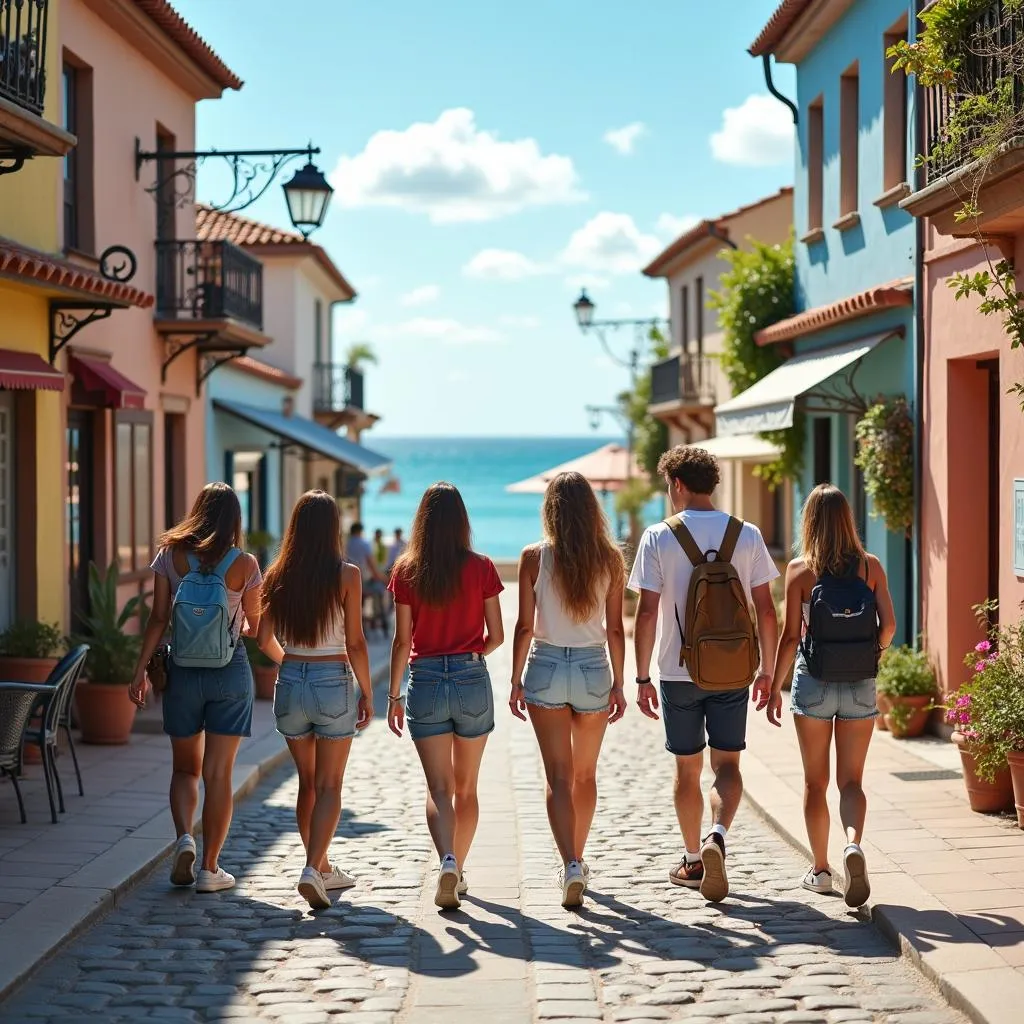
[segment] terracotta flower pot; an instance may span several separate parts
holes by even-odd
[[[83,743],[113,745],[126,744],[129,740],[137,709],[128,696],[127,685],[119,685],[80,681],[76,687],[75,700]]]
[[[261,700],[273,700],[275,686],[279,670],[277,665],[263,666],[251,665],[254,683],[255,698]]]
[[[921,735],[925,730],[933,701],[932,696],[916,696],[912,697],[889,697],[890,709],[885,713],[886,725],[894,738],[913,738]],[[908,709],[901,716],[895,716],[892,712],[898,707]]]
[[[35,683],[44,683],[58,663],[59,658],[31,658],[0,656],[0,680]]]
[[[988,782],[977,775],[975,758],[970,747],[970,741],[961,733],[955,731],[950,738],[958,749],[961,759],[965,783],[971,809],[980,813],[996,813],[1007,809],[1013,804],[1013,790],[1010,770],[1008,766],[1000,770],[992,782]]]
[[[888,731],[888,725],[886,721],[886,715],[891,707],[891,703],[888,697],[880,693],[876,696],[876,702],[879,712],[874,721],[876,729],[880,731]]]
[[[1024,829],[1024,751],[1016,751],[1007,755],[1007,760],[1012,781],[1013,796],[1017,814],[1019,828]]]

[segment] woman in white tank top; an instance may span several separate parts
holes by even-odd
[[[300,778],[296,816],[307,859],[296,888],[315,910],[330,907],[329,891],[353,886],[354,879],[328,861],[328,849],[340,819],[342,782],[353,736],[371,721],[373,709],[367,646],[362,627],[361,570],[343,561],[340,514],[334,498],[318,490],[305,493],[295,505],[279,556],[267,571],[264,582],[258,639],[261,649],[281,667],[275,688],[274,709],[278,730],[286,739]]]
[[[528,710],[540,747],[547,777],[547,811],[554,838],[565,865],[560,876],[563,906],[580,906],[590,873],[582,857],[597,804],[596,767],[606,726],[622,717],[626,706],[622,685],[625,645],[622,613],[625,566],[621,552],[610,536],[607,521],[590,484],[578,473],[561,473],[548,485],[541,512],[545,541],[523,550],[519,569],[519,616],[515,631],[510,709],[524,721]]]

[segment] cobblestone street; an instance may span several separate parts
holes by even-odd
[[[0,1008],[2,1021],[242,1020],[312,1024],[338,1018],[360,1024],[447,1022],[522,1024],[531,1021],[724,1021],[728,1023],[887,1021],[893,1024],[959,1024],[963,1021],[910,966],[899,960],[875,927],[849,913],[840,897],[813,896],[797,884],[807,865],[745,806],[728,838],[732,896],[718,907],[667,883],[666,872],[680,852],[671,801],[671,760],[663,750],[661,729],[631,706],[624,720],[609,730],[601,770],[601,797],[588,858],[594,873],[586,906],[579,914],[563,911],[555,884],[557,862],[545,817],[539,760],[530,726],[512,720],[505,705],[509,660],[508,646],[491,659],[499,725],[483,761],[481,827],[467,869],[471,889],[460,913],[441,915],[432,904],[434,857],[422,818],[422,779],[411,741],[397,741],[379,720],[354,746],[346,785],[345,816],[331,854],[359,880],[330,910],[313,916],[295,889],[302,848],[293,823],[295,780],[287,769],[272,776],[238,809],[223,862],[241,881],[233,892],[205,896],[169,888],[163,867],[94,927],[73,941]],[[503,600],[514,609],[514,587]]]

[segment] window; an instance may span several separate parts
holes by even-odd
[[[316,365],[320,365],[324,363],[323,342],[323,308],[321,299],[314,300],[314,361]]]
[[[687,285],[681,287],[680,296],[681,348],[685,352],[688,346],[689,340],[689,289]]]
[[[884,63],[884,122],[883,126],[884,154],[883,187],[885,191],[895,189],[907,180],[907,140],[908,128],[906,75],[893,72],[894,59],[886,57]],[[884,36],[884,52],[901,41],[908,40],[907,18],[905,17]]]
[[[79,244],[78,235],[78,178],[77,171],[78,155],[77,148],[73,147],[64,157],[64,178],[63,187],[64,209],[64,245],[66,249],[77,249]],[[64,110],[64,129],[73,134],[77,134],[77,73],[75,68],[65,65],[63,72]]]
[[[95,250],[93,200],[92,78],[91,69],[80,64],[65,54],[62,76],[63,100],[63,127],[77,138],[77,144],[64,156],[63,177],[63,212],[64,248],[92,254]]]
[[[704,284],[703,277],[697,277],[695,283],[695,331],[697,352],[698,356],[703,354],[704,328]]]
[[[185,492],[185,415],[178,413],[164,413],[164,522],[166,528],[170,528],[184,518],[186,497]]]
[[[832,473],[832,419],[824,417],[813,419],[813,482],[815,486],[825,483],[831,483]]]
[[[171,160],[156,160],[156,187],[157,240],[173,240],[176,236],[176,200],[174,175],[175,169]],[[175,136],[157,127],[156,151],[174,152],[176,143]]]
[[[132,415],[121,413],[116,423],[115,466],[116,548],[121,573],[127,574],[146,570],[151,559],[153,534],[152,484],[152,435],[151,414]]]
[[[859,115],[859,65],[855,63],[841,76],[840,102],[840,219],[856,213],[858,206]]]
[[[808,203],[808,233],[820,232],[823,226],[823,205],[824,119],[823,100],[820,96],[808,107],[807,144]]]

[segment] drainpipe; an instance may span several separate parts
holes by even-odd
[[[798,110],[797,106],[788,98],[778,91],[773,81],[771,65],[771,56],[769,52],[762,55],[763,69],[766,86],[769,92],[773,96],[790,109],[794,124],[799,124]]]
[[[923,589],[921,582],[923,559],[922,515],[923,499],[922,406],[925,384],[925,336],[926,324],[923,305],[925,278],[924,254],[926,237],[924,217],[915,217],[915,343],[914,348],[915,400],[914,418],[917,425],[914,442],[914,495],[913,548],[908,544],[908,559],[911,563],[911,572],[908,576],[907,615],[909,623],[917,626],[916,633],[920,633],[923,627]],[[914,120],[914,142],[916,155],[923,153],[925,146],[925,92],[916,76],[914,82],[915,115]],[[915,190],[919,190],[926,185],[924,166],[918,165],[915,170]],[[916,0],[916,14],[918,18],[929,0]],[[914,34],[916,39],[918,22],[916,19]],[[916,562],[916,574],[912,571]]]

